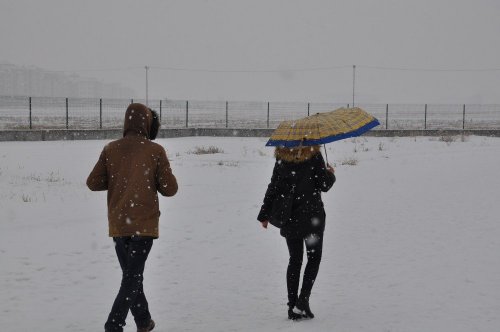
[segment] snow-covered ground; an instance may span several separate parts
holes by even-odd
[[[500,332],[500,215],[499,192],[500,139],[481,137],[456,138],[452,143],[436,138],[356,138],[328,145],[330,160],[336,164],[337,184],[324,196],[327,218],[323,260],[311,300],[316,319],[294,323],[286,319],[286,297],[285,274],[288,256],[286,246],[277,229],[263,230],[255,219],[273,168],[272,149],[264,147],[265,138],[220,138],[198,137],[158,140],[166,148],[180,186],[177,197],[161,200],[160,240],[155,241],[145,272],[145,288],[158,331],[311,331]],[[101,331],[119,285],[120,271],[111,239],[107,237],[106,192],[92,193],[85,186],[86,178],[106,141],[69,141],[65,142],[0,142],[0,327],[1,331]],[[223,153],[200,155],[191,153],[197,147],[212,145],[222,149]],[[131,315],[125,331],[136,331]]]

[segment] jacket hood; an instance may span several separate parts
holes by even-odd
[[[315,145],[313,146],[306,146],[290,148],[282,147],[277,147],[275,151],[275,155],[276,159],[282,160],[288,162],[300,163],[306,161],[310,159],[319,153],[320,153],[320,145]]]
[[[124,137],[129,135],[150,137],[150,130],[153,119],[152,114],[148,107],[142,104],[138,103],[133,103],[128,106],[126,111],[125,116],[123,132]]]

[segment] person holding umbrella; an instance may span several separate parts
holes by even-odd
[[[293,148],[277,147],[275,151],[276,160],[271,181],[267,189],[262,207],[257,219],[261,222],[262,227],[267,228],[269,221],[274,225],[281,226],[280,234],[285,237],[290,257],[287,272],[288,308],[288,319],[314,318],[309,305],[309,300],[314,282],[318,273],[322,254],[323,236],[325,225],[325,213],[321,193],[329,190],[335,182],[334,170],[330,165],[326,165],[320,151],[320,146],[304,146]],[[304,242],[306,247],[307,259],[300,296],[298,292],[303,255]]]
[[[349,137],[357,136],[378,125],[378,120],[359,108],[341,109],[331,112],[313,115],[296,121],[282,121],[266,145],[275,147],[275,155],[276,159],[271,180],[266,192],[262,206],[257,218],[261,223],[262,227],[267,228],[269,223],[280,228],[280,234],[285,237],[289,253],[289,262],[286,275],[288,296],[288,318],[294,320],[305,318],[314,318],[309,303],[311,292],[318,273],[321,260],[326,216],[321,194],[328,191],[336,180],[333,167],[325,162],[320,151],[320,145]],[[307,262],[304,272],[301,290],[299,295],[300,274],[303,258],[304,243],[306,248]]]

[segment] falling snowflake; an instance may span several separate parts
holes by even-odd
[[[306,245],[311,246],[315,246],[319,241],[319,236],[314,234],[311,234],[305,238],[306,244]]]

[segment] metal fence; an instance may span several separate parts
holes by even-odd
[[[275,128],[281,121],[297,119],[308,115],[351,106],[347,103],[281,102],[231,101],[149,100],[149,106],[160,113],[162,128],[198,127],[203,128]],[[142,100],[122,99],[106,99],[0,96],[0,129],[109,129],[122,127],[125,109],[132,102],[146,102]],[[500,105],[404,104],[355,104],[377,117],[381,124],[375,130],[394,129],[500,129]]]

